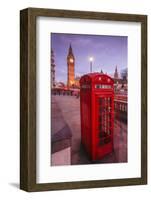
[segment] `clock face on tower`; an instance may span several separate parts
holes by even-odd
[[[73,63],[75,61],[71,58],[69,59],[70,63]]]

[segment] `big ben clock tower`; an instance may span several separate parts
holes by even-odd
[[[70,44],[68,53],[67,58],[67,67],[68,69],[67,82],[68,87],[72,87],[74,85],[74,81],[75,77],[74,72],[75,60],[72,49],[71,44]]]

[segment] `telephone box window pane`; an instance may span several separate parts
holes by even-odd
[[[105,110],[107,108],[102,107],[100,107],[100,114],[103,114],[104,116]]]
[[[100,140],[100,146],[103,146],[104,144],[104,140]]]
[[[108,135],[112,134],[111,133],[109,129],[108,131]]]
[[[104,132],[101,131],[99,134],[99,137],[102,138],[105,136]]]
[[[109,143],[111,140],[111,138],[109,137],[107,138],[105,138],[104,141],[105,144]]]
[[[100,105],[101,104],[103,104],[104,103],[104,99],[103,98],[99,98]]]

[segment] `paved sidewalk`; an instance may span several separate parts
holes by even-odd
[[[71,154],[67,151],[67,147],[68,149],[70,148],[71,150],[71,141],[72,133],[62,114],[62,112],[56,100],[52,96],[51,105],[52,106],[51,109],[52,114],[51,117],[51,156],[52,154],[51,161],[51,165],[59,165],[63,164],[67,164],[66,162],[68,159],[68,164],[71,164]]]
[[[72,135],[72,143],[71,150],[72,148],[71,157],[71,161],[72,165],[77,164],[87,164],[92,163],[81,145],[81,137],[80,116],[80,100],[78,99],[74,96],[69,96],[55,95],[57,96],[52,96],[53,101],[57,102],[58,107],[61,111],[61,114],[65,123],[67,123],[71,131]],[[105,157],[101,161],[97,161],[97,163],[110,163],[123,162],[127,162],[127,125],[117,120],[115,120],[114,127],[114,152]],[[57,122],[58,124],[59,122],[59,116]],[[54,114],[56,115],[58,113],[51,113]]]

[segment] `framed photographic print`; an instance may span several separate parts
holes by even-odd
[[[26,191],[38,191],[103,187],[147,184],[147,15],[109,13],[66,10],[43,9],[37,8],[28,8],[20,11],[20,131],[20,188]]]

